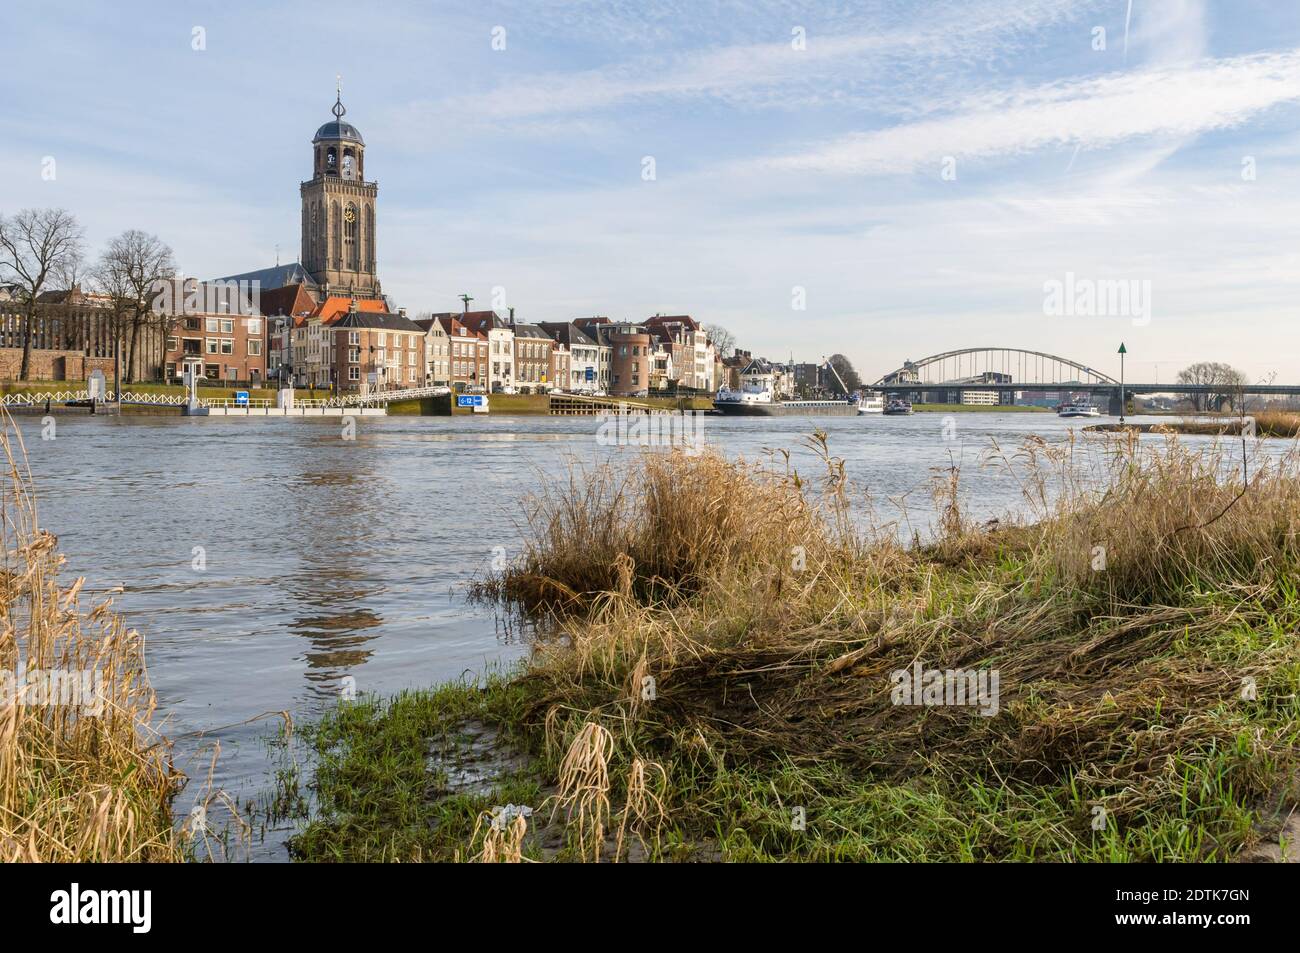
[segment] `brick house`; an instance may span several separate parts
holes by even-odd
[[[170,309],[175,315],[170,321],[164,345],[164,378],[181,379],[186,367],[191,367],[203,378],[213,383],[259,385],[265,384],[267,363],[267,329],[265,319],[238,286],[221,282],[201,283],[191,279],[176,282]]]
[[[704,391],[713,391],[715,387],[714,369],[716,349],[708,339],[707,332],[689,315],[656,315],[644,322],[644,327],[668,353],[671,359],[671,371],[668,376],[683,387]]]
[[[450,352],[450,386],[458,393],[470,388],[486,390],[489,382],[488,372],[490,347],[488,337],[481,332],[472,332],[456,318],[449,315],[435,316],[447,334]]]
[[[425,381],[425,333],[401,311],[397,314],[354,308],[327,327],[332,340],[328,358],[332,375],[339,389],[364,393],[421,387]]]
[[[653,349],[652,336],[638,325],[623,322],[601,330],[612,350],[611,365],[611,381],[609,392],[612,396],[647,396],[650,389]]]

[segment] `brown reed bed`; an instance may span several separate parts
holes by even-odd
[[[55,537],[40,527],[22,440],[7,418],[0,422],[0,456],[6,471],[0,482],[0,661],[0,805],[0,861],[162,862],[183,860],[183,851],[172,824],[171,803],[182,778],[172,765],[169,746],[153,729],[156,700],[147,680],[141,634],[125,625],[108,598],[84,607],[81,577],[67,584],[59,578],[64,562]]]
[[[631,823],[652,859],[1225,860],[1261,842],[1300,797],[1296,780],[1300,709],[1300,464],[1295,453],[1241,467],[1225,445],[1192,449],[1171,436],[1151,444],[1124,436],[990,449],[984,464],[1008,469],[1021,483],[1025,518],[975,526],[962,513],[956,468],[935,473],[937,538],[903,547],[891,528],[860,524],[843,464],[815,434],[819,473],[806,478],[783,455],[763,468],[709,454],[646,454],[624,473],[603,470],[535,500],[527,514],[534,533],[524,558],[485,587],[556,620],[522,671],[479,688],[453,686],[342,714],[325,728],[329,757],[318,777],[323,803],[347,812],[346,830],[325,813],[301,841],[306,856],[327,839],[338,856],[460,856],[481,803],[433,798],[402,805],[409,824],[395,831],[383,790],[411,790],[425,775],[422,761],[393,764],[393,737],[452,731],[460,717],[483,718],[534,755],[530,773],[503,781],[502,792],[560,804],[567,848],[549,855],[520,831],[514,840],[523,856],[614,860]],[[993,708],[899,703],[894,678],[919,666],[928,671],[997,674],[1000,688]]]

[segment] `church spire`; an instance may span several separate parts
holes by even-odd
[[[341,102],[341,74],[336,74],[336,102],[330,111],[335,115],[336,119],[341,119],[346,113],[346,109]]]

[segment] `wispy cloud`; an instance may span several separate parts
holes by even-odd
[[[1114,74],[1091,80],[1049,84],[1029,90],[986,94],[969,99],[952,115],[897,125],[886,129],[841,137],[812,149],[766,161],[771,168],[839,173],[892,174],[939,168],[943,157],[974,158],[1019,155],[1050,146],[1103,147],[1138,137],[1187,136],[1240,126],[1271,107],[1300,100],[1300,49],[1284,53],[1246,56],[1183,67]]]
[[[912,111],[920,105],[913,96],[901,95],[900,83],[909,80],[933,90],[959,66],[997,61],[1033,40],[1034,32],[1054,23],[1078,20],[1100,4],[1095,0],[984,0],[964,4],[940,3],[917,11],[913,20],[882,30],[878,24],[849,24],[849,29],[833,33],[807,21],[808,9],[792,9],[782,18],[767,20],[769,40],[700,47],[669,55],[634,56],[593,69],[554,71],[515,76],[490,89],[411,105],[411,112],[445,116],[450,113],[467,121],[496,122],[537,116],[587,112],[636,103],[705,99],[733,106],[792,108],[809,104],[854,102],[889,111]],[[699,24],[687,19],[696,35],[700,36]]]

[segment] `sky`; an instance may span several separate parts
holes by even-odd
[[[300,181],[310,176],[310,138],[329,115],[340,73],[347,116],[366,138],[366,173],[379,183],[377,253],[384,290],[409,312],[458,310],[460,293],[474,295],[473,307],[514,306],[520,320],[562,320],[597,314],[634,321],[663,312],[726,326],[744,348],[773,359],[813,360],[842,351],[868,380],[924,355],[964,347],[1018,347],[1058,354],[1115,374],[1119,342],[1126,343],[1128,380],[1167,381],[1193,360],[1229,361],[1253,379],[1300,383],[1300,122],[1300,5],[1292,0],[877,0],[823,3],[686,0],[530,0],[466,3],[35,2],[7,0],[0,63],[0,215],[28,206],[64,206],[80,218],[92,253],[127,227],[154,232],[171,245],[184,274],[212,278],[298,259]],[[1132,292],[1128,300],[1074,296],[1104,286]]]

